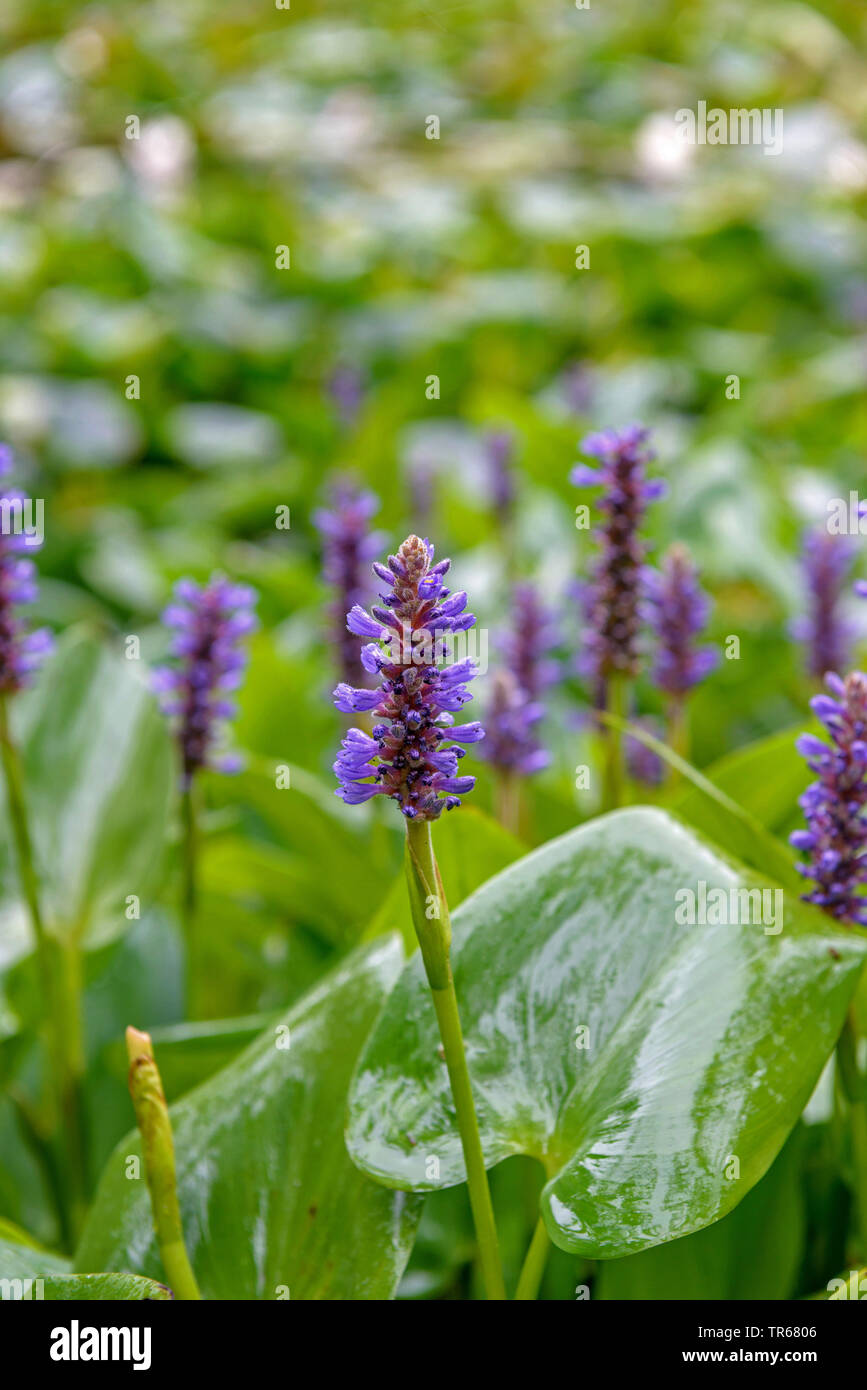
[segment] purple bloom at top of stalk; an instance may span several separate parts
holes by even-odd
[[[0,501],[3,513],[3,526],[0,532],[0,694],[9,695],[22,689],[53,647],[53,636],[48,628],[29,631],[19,609],[23,606],[34,601],[38,593],[35,581],[36,566],[25,554],[41,547],[42,538],[23,529],[23,510],[30,501],[22,491],[0,484]],[[0,478],[5,478],[12,469],[12,454],[8,446],[0,445]]]
[[[646,569],[644,579],[647,618],[657,642],[652,676],[660,689],[676,699],[681,699],[717,665],[718,655],[712,647],[696,647],[695,639],[705,628],[711,602],[698,583],[697,570],[686,547],[677,542],[664,554],[660,570]]]
[[[347,429],[351,428],[357,420],[364,397],[364,376],[358,367],[348,364],[339,364],[332,372],[328,380],[328,392],[336,409],[339,420],[342,426]]]
[[[358,605],[347,614],[348,630],[369,640],[361,652],[364,669],[379,677],[379,687],[372,691],[339,684],[334,693],[335,707],[345,713],[372,712],[376,722],[370,735],[352,728],[344,738],[334,768],[340,784],[335,793],[348,804],[359,804],[381,794],[396,801],[405,817],[412,820],[433,820],[457,805],[475,784],[475,777],[457,775],[464,749],[453,744],[474,743],[485,735],[478,722],[452,728],[455,713],[472,697],[466,687],[477,671],[471,658],[440,667],[451,654],[450,635],[471,629],[476,618],[466,611],[467,593],[453,593],[443,585],[450,560],[435,562],[432,543],[411,534],[385,564],[374,563],[374,573],[388,588],[369,612]]]
[[[543,605],[533,584],[522,582],[515,585],[513,592],[511,628],[501,639],[505,663],[514,675],[520,687],[534,700],[542,696],[547,689],[557,681],[560,673],[559,663],[548,655],[557,644],[559,637],[556,618],[552,612]]]
[[[550,761],[549,754],[540,745],[536,736],[535,726],[544,718],[545,708],[520,687],[512,670],[500,669],[493,676],[485,718],[486,737],[483,755],[494,766],[504,771],[530,775],[543,769]]]
[[[601,550],[580,596],[585,624],[579,669],[596,683],[598,693],[614,673],[633,677],[639,669],[638,637],[640,628],[639,605],[646,548],[637,534],[648,503],[661,497],[666,489],[663,479],[647,480],[645,467],[654,455],[647,447],[648,430],[636,424],[620,430],[607,430],[587,437],[581,447],[585,453],[600,460],[598,469],[579,463],[572,471],[569,479],[578,487],[601,486],[605,491],[598,505],[604,516],[603,523],[594,533]]]
[[[792,635],[805,645],[807,669],[810,675],[820,681],[828,671],[843,671],[848,665],[853,626],[840,614],[840,601],[844,585],[854,562],[856,547],[849,537],[830,533],[825,527],[806,533],[803,540],[802,561],[808,596],[808,612],[795,619],[791,626]]]
[[[796,746],[818,778],[799,799],[808,827],[790,835],[790,843],[809,857],[798,869],[817,886],[803,897],[841,921],[867,926],[867,903],[861,891],[867,881],[867,828],[863,812],[867,803],[867,676],[855,671],[842,680],[836,673],[827,673],[825,683],[832,695],[818,695],[810,705],[830,735],[830,745],[810,733],[799,736]]]
[[[528,775],[547,766],[550,757],[539,745],[536,728],[545,712],[540,698],[559,675],[559,665],[547,655],[558,640],[554,618],[541,603],[533,585],[521,582],[513,591],[512,625],[500,640],[505,664],[494,676],[485,718],[487,736],[483,754],[495,767]]]
[[[312,519],[323,540],[323,577],[336,595],[327,609],[333,625],[333,640],[337,649],[340,678],[351,684],[363,684],[364,674],[356,639],[346,628],[345,615],[352,607],[365,603],[371,588],[367,578],[370,564],[382,547],[383,535],[370,530],[370,521],[379,508],[379,501],[373,493],[362,489],[349,479],[339,477],[332,486],[329,506],[315,510]]]
[[[515,489],[511,466],[514,452],[513,436],[507,429],[489,430],[484,436],[483,443],[489,478],[491,499],[494,508],[501,522],[508,522],[511,517],[515,499]]]
[[[217,573],[203,587],[187,577],[175,584],[173,600],[162,614],[163,623],[173,631],[170,652],[176,663],[154,669],[153,686],[164,712],[175,720],[182,761],[182,786],[188,787],[196,771],[205,767],[224,772],[236,772],[241,765],[238,756],[221,751],[225,721],[235,716],[236,706],[228,695],[242,684],[247,657],[241,641],[258,626],[253,610],[258,596],[250,586],[236,584]]]

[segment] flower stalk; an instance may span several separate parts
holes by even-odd
[[[185,1245],[177,1193],[174,1147],[170,1118],[159,1071],[154,1057],[151,1039],[147,1033],[128,1027],[126,1033],[129,1068],[128,1082],[137,1122],[141,1134],[146,1178],[151,1200],[155,1232],[165,1273],[176,1298],[187,1301],[200,1300],[201,1296]]]
[[[488,1299],[499,1300],[506,1298],[494,1215],[466,1056],[450,959],[451,926],[449,912],[433,848],[429,821],[407,820],[406,865],[412,915],[438,1022],[465,1162],[469,1195],[478,1244],[480,1266]]]
[[[599,549],[588,580],[579,590],[584,619],[579,669],[592,685],[596,707],[622,719],[629,704],[629,686],[640,670],[641,593],[646,547],[638,532],[649,503],[664,495],[664,483],[659,479],[647,480],[646,467],[653,455],[647,447],[648,431],[635,424],[619,431],[609,430],[588,437],[581,445],[583,452],[599,461],[598,469],[580,464],[573,469],[569,479],[578,487],[603,487],[599,507],[604,519],[594,533]],[[614,809],[623,801],[624,767],[621,731],[611,727],[607,732],[604,783],[604,809]]]
[[[537,1298],[551,1246],[550,1240],[543,1220],[540,1216],[533,1237],[520,1273],[514,1301],[531,1301]]]
[[[195,1017],[201,980],[200,944],[196,924],[197,904],[196,873],[199,845],[196,782],[203,768],[226,773],[238,772],[242,760],[225,747],[225,723],[238,712],[230,695],[241,686],[247,658],[241,641],[255,629],[255,591],[215,573],[203,588],[190,579],[183,579],[175,586],[174,599],[163,614],[163,623],[174,633],[170,651],[174,663],[155,669],[152,686],[159,697],[162,710],[174,721],[181,767],[182,866],[181,909],[186,936],[189,1003],[190,1016]]]
[[[77,948],[52,942],[46,930],[40,902],[39,886],[26,806],[21,760],[9,726],[7,695],[0,695],[0,749],[9,815],[21,885],[35,939],[53,1095],[51,1129],[58,1128],[64,1142],[65,1205],[61,1214],[65,1239],[73,1246],[83,1222],[86,1196],[86,1164],[80,1088],[84,1068],[80,1016],[80,974]]]

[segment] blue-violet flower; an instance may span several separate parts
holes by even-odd
[[[19,609],[37,598],[36,566],[25,554],[41,547],[42,538],[23,527],[24,511],[29,499],[19,490],[0,484],[0,505],[3,511],[4,524],[0,536],[0,694],[13,694],[23,688],[53,646],[52,634],[47,627],[29,631],[26,622]],[[12,470],[12,454],[6,445],[0,445],[0,477],[4,477]]]
[[[867,879],[867,822],[863,816],[867,799],[867,675],[854,671],[843,680],[835,673],[826,673],[825,682],[831,694],[815,696],[810,705],[830,735],[830,745],[810,733],[799,736],[796,746],[818,778],[799,799],[808,827],[791,834],[790,843],[809,857],[798,869],[817,886],[803,897],[841,921],[867,926],[867,902],[861,892]]]
[[[443,586],[450,560],[435,562],[431,543],[411,534],[385,564],[374,563],[374,573],[389,587],[369,612],[355,605],[346,617],[350,632],[369,639],[361,652],[364,669],[379,677],[379,687],[372,691],[340,683],[333,694],[337,709],[347,713],[371,711],[376,721],[371,736],[356,727],[347,731],[334,767],[340,784],[335,793],[349,804],[358,804],[380,794],[394,799],[407,819],[435,820],[473,788],[475,777],[458,775],[458,764],[465,750],[453,744],[474,743],[485,735],[479,722],[453,727],[454,714],[472,697],[466,687],[477,671],[471,658],[440,666],[451,656],[451,635],[472,628],[476,618],[466,611],[467,593],[453,593]]]
[[[827,672],[838,672],[848,668],[853,626],[840,614],[840,602],[845,582],[854,562],[856,547],[849,537],[830,533],[823,528],[806,533],[803,543],[802,560],[808,599],[808,612],[791,623],[792,636],[804,644],[808,673],[820,682]]]
[[[652,676],[658,687],[675,700],[681,699],[717,665],[718,655],[713,647],[697,647],[694,640],[706,625],[710,604],[708,597],[698,584],[697,571],[685,546],[678,543],[670,547],[663,558],[660,570],[646,569],[644,579],[647,619],[656,639],[656,647]]]
[[[645,549],[637,533],[649,502],[658,499],[666,491],[663,479],[646,480],[646,466],[653,456],[646,446],[649,432],[635,424],[621,430],[609,430],[589,436],[581,446],[585,453],[600,460],[599,470],[579,464],[571,472],[570,481],[578,487],[602,486],[605,490],[599,505],[605,519],[595,533],[601,551],[591,570],[589,582],[582,587],[581,600],[585,624],[580,665],[581,673],[594,681],[598,700],[612,674],[635,676],[639,668],[640,598]]]
[[[332,488],[329,507],[315,510],[312,519],[323,540],[323,576],[335,595],[328,609],[340,678],[350,684],[363,684],[365,675],[360,659],[357,638],[346,628],[345,615],[353,606],[363,604],[369,597],[371,586],[368,581],[369,566],[382,547],[383,535],[370,530],[370,522],[380,506],[374,493],[358,488],[350,479],[337,479]]]
[[[182,761],[182,786],[188,788],[196,771],[204,766],[227,773],[239,770],[239,758],[222,750],[223,722],[235,716],[236,708],[228,693],[240,687],[247,658],[241,639],[256,628],[254,589],[234,583],[220,575],[214,575],[203,588],[189,578],[176,583],[173,602],[163,611],[163,622],[174,632],[170,652],[176,663],[155,669],[152,682],[164,712],[175,720]]]

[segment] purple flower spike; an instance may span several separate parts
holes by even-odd
[[[334,693],[336,708],[348,712],[372,711],[375,722],[371,735],[353,727],[344,738],[334,768],[340,784],[335,793],[351,806],[381,794],[394,799],[409,820],[436,820],[444,810],[460,805],[461,797],[474,787],[475,777],[458,775],[459,762],[466,753],[458,744],[476,742],[485,735],[478,722],[451,729],[453,714],[472,698],[466,687],[477,671],[469,659],[440,667],[451,655],[451,633],[468,630],[475,622],[474,615],[465,613],[466,595],[444,588],[444,577],[450,566],[448,559],[434,563],[433,545],[411,534],[385,564],[374,564],[374,572],[388,587],[370,613],[353,611],[354,629],[380,626],[383,638],[365,647],[365,667],[379,674],[379,689],[370,691],[340,684]]]
[[[502,771],[530,775],[543,769],[550,761],[549,754],[539,746],[535,727],[544,716],[544,708],[520,687],[512,671],[504,669],[495,672],[486,718],[485,758]]]
[[[370,587],[367,576],[371,562],[382,547],[383,536],[370,530],[370,521],[379,508],[378,499],[370,492],[361,490],[349,479],[338,479],[332,489],[329,507],[315,511],[312,519],[323,539],[323,577],[336,593],[328,609],[340,676],[349,685],[362,685],[365,679],[363,664],[354,634],[378,638],[382,625],[373,623],[371,630],[346,625],[345,614],[356,609],[365,617],[360,607],[369,597]]]
[[[790,843],[809,857],[797,868],[817,885],[803,899],[819,906],[838,920],[867,926],[867,901],[861,891],[867,879],[867,825],[863,813],[867,800],[867,675],[854,671],[844,681],[830,672],[825,681],[834,698],[819,696],[810,703],[830,735],[830,745],[806,733],[795,744],[817,778],[799,800],[808,828],[792,833]]]
[[[638,739],[627,736],[624,743],[624,748],[627,770],[631,779],[646,786],[657,787],[663,783],[665,775],[665,767],[662,760],[656,752]],[[639,717],[632,722],[662,742],[665,738],[665,730],[660,722],[650,717]]]
[[[539,745],[536,727],[545,712],[540,698],[559,676],[559,665],[547,655],[558,640],[554,619],[542,605],[532,585],[526,583],[515,586],[513,598],[513,622],[511,630],[501,638],[505,665],[494,677],[486,720],[488,736],[484,752],[487,760],[499,769],[528,775],[547,766],[550,757]]]
[[[30,523],[27,508],[29,500],[21,491],[0,485],[0,507],[4,523],[0,531],[0,695],[14,694],[25,686],[53,646],[53,636],[48,628],[29,631],[19,609],[37,598],[34,563],[26,555],[41,548],[42,538],[23,529],[25,522]],[[7,476],[12,467],[12,456],[8,446],[0,445],[0,478]]]
[[[856,547],[848,537],[829,533],[825,528],[805,534],[802,558],[808,596],[808,613],[792,622],[792,635],[804,644],[808,673],[818,680],[822,680],[827,672],[844,670],[848,666],[850,645],[853,634],[852,627],[840,614],[840,598],[849,573],[854,562]]]
[[[514,449],[512,435],[506,430],[491,430],[484,437],[484,448],[490,483],[490,494],[494,509],[501,523],[506,524],[511,520],[515,499],[515,491],[511,465]]]
[[[224,721],[233,717],[237,709],[228,694],[241,686],[246,659],[241,640],[258,625],[253,610],[257,598],[254,590],[215,574],[204,588],[189,579],[179,581],[174,590],[174,600],[163,613],[163,621],[174,633],[170,649],[175,664],[158,668],[153,672],[153,687],[159,697],[162,711],[176,720],[182,760],[182,786],[188,787],[196,771],[204,766],[221,772],[236,771],[240,763],[221,746]]]
[[[587,584],[582,587],[581,602],[585,622],[580,670],[596,684],[597,697],[613,674],[636,675],[639,668],[638,636],[640,624],[639,606],[645,549],[637,534],[649,502],[662,496],[665,489],[662,480],[646,480],[645,467],[653,456],[646,446],[649,431],[635,424],[620,431],[610,430],[589,436],[581,445],[584,452],[600,461],[599,469],[577,464],[569,478],[578,487],[602,486],[605,490],[599,505],[605,519],[595,533],[601,549]]]
[[[644,578],[648,621],[657,643],[653,677],[658,687],[676,700],[680,700],[716,666],[718,657],[714,648],[694,646],[695,637],[705,628],[710,605],[709,600],[697,581],[697,571],[685,546],[675,543],[665,554],[660,571],[646,569]]]
[[[352,365],[341,364],[334,369],[328,381],[328,392],[334,405],[339,420],[344,429],[350,429],[355,423],[360,412],[364,397],[364,378],[360,370]]]
[[[533,585],[528,582],[515,585],[513,592],[513,616],[512,629],[503,639],[505,663],[514,675],[518,684],[531,699],[538,700],[558,678],[560,673],[559,663],[549,657],[550,650],[557,645],[559,636],[554,616],[541,602]]]

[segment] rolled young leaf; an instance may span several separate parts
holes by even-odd
[[[146,1178],[152,1204],[154,1225],[163,1265],[174,1292],[179,1299],[197,1300],[201,1297],[187,1256],[178,1201],[172,1128],[161,1080],[149,1035],[130,1027],[125,1031],[130,1064],[129,1087],[142,1139]]]

